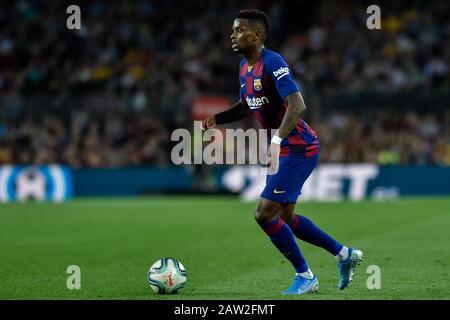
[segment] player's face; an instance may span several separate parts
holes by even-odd
[[[251,51],[257,45],[258,37],[255,32],[251,27],[249,23],[244,19],[235,19],[233,25],[231,39],[232,48],[235,53],[245,53]]]

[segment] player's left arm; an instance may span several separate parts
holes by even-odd
[[[287,108],[281,124],[274,136],[272,137],[270,147],[268,152],[268,156],[270,167],[268,174],[276,174],[279,166],[279,158],[281,150],[281,143],[295,127],[301,116],[306,111],[306,107],[297,84],[293,78],[289,68],[285,60],[279,56],[268,61],[268,68],[271,77],[276,87],[278,92],[287,104]]]
[[[306,110],[306,107],[300,92],[300,88],[292,76],[290,69],[285,60],[280,56],[272,56],[267,62],[268,71],[277,90],[280,96],[287,104],[287,108],[281,124],[276,134],[278,138],[274,140],[279,143],[289,135]]]
[[[275,174],[278,172],[279,164],[279,158],[281,150],[281,141],[289,135],[289,134],[295,127],[302,115],[306,111],[306,107],[300,92],[294,92],[290,94],[284,99],[288,105],[283,119],[281,124],[279,128],[275,134],[272,138],[270,146],[268,153],[268,159],[270,164],[270,168],[267,174]]]
[[[286,138],[289,134],[295,127],[299,120],[306,110],[306,106],[300,92],[295,92],[288,95],[285,100],[288,105],[283,119],[281,124],[278,130],[278,136],[282,139]]]

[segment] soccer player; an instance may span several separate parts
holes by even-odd
[[[278,129],[270,142],[268,157],[275,173],[267,176],[265,188],[255,211],[255,220],[282,254],[289,260],[295,269],[296,275],[292,284],[283,294],[301,294],[318,291],[318,277],[313,274],[304,258],[296,241],[295,237],[326,250],[336,257],[340,276],[338,287],[342,289],[346,288],[352,279],[355,268],[363,259],[362,251],[344,246],[320,229],[309,218],[294,213],[295,205],[304,183],[315,167],[319,159],[320,145],[316,134],[301,117],[306,108],[298,86],[293,77],[287,64],[281,55],[264,47],[270,28],[270,21],[267,15],[258,9],[240,11],[237,15],[232,27],[231,44],[233,51],[244,56],[240,63],[240,100],[226,111],[217,114],[203,121],[202,126],[203,130],[222,124],[238,121],[253,113],[265,129]]]

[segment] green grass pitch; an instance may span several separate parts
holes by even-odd
[[[281,296],[281,291],[287,288],[293,278],[293,271],[289,263],[277,251],[253,220],[254,204],[245,204],[232,197],[162,197],[76,200],[60,204],[0,204],[0,299],[230,299],[450,299],[450,198],[409,198],[387,202],[298,203],[297,209],[344,244],[363,249],[366,257],[349,288],[343,291],[337,289],[338,273],[335,259],[323,250],[298,241],[312,271],[319,277],[320,289],[318,293],[304,296]],[[188,281],[185,289],[179,295],[155,295],[147,282],[147,272],[150,265],[160,257],[175,257],[187,267]],[[66,286],[67,275],[66,270],[69,265],[78,265],[81,269],[81,290],[69,290]],[[366,273],[368,265],[378,265],[381,271],[381,290],[368,290],[366,283],[370,274]]]

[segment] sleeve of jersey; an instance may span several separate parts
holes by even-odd
[[[295,92],[300,92],[300,89],[298,85],[295,81],[287,64],[282,57],[272,57],[267,63],[266,67],[270,76],[272,79],[281,97],[284,99],[291,94]]]

